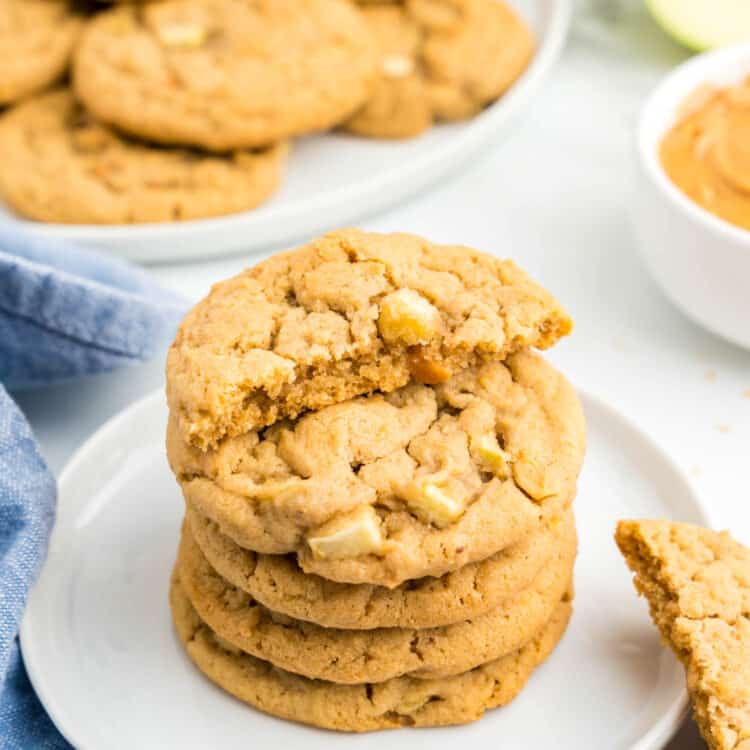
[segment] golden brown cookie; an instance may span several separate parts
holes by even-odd
[[[2,66],[0,73],[0,106],[11,103],[52,84],[65,73],[82,24],[81,20],[66,0],[0,0],[0,59]]]
[[[663,637],[684,664],[696,721],[711,750],[748,750],[750,746],[750,550],[733,540],[728,534],[686,524],[647,520],[643,521],[621,521],[617,527],[616,541],[630,569],[635,573],[634,582],[637,589],[648,601],[652,617]]]
[[[330,128],[353,112],[369,95],[375,79],[375,56],[371,36],[357,11],[346,0],[168,0],[164,2],[116,7],[95,17],[86,28],[74,60],[74,88],[88,109],[101,120],[134,135],[168,145],[184,145],[219,151],[266,146],[299,134]]]
[[[566,379],[537,355],[524,350],[503,362],[492,362],[462,371],[439,386],[410,385],[389,394],[362,397],[309,413],[295,422],[281,422],[266,430],[224,440],[218,449],[204,453],[183,443],[172,418],[167,440],[170,465],[180,482],[189,507],[216,522],[224,533],[242,547],[272,554],[296,552],[302,569],[335,581],[396,586],[409,579],[441,575],[490,556],[537,531],[543,521],[563,514],[573,499],[585,449],[584,419],[579,401]]]
[[[548,657],[565,632],[572,608],[568,600],[560,603],[548,624],[518,651],[460,675],[429,681],[402,676],[379,684],[343,685],[301,677],[276,668],[267,662],[246,654],[215,635],[196,613],[182,589],[178,578],[174,576],[170,593],[173,618],[178,636],[195,665],[211,680],[242,701],[275,716],[330,729],[359,732],[407,726],[433,726],[465,723],[479,719],[485,710],[507,704],[521,691],[534,669]]]
[[[529,587],[487,614],[445,627],[421,629],[383,628],[371,630],[347,630],[327,628],[293,619],[267,609],[224,579],[211,567],[192,538],[188,527],[184,525],[177,565],[182,588],[203,621],[216,633],[233,645],[282,669],[311,678],[346,684],[383,681],[406,674],[422,678],[432,678],[458,674],[516,650],[529,640],[549,619],[558,603],[570,586],[576,551],[575,535],[571,536]]]
[[[211,155],[186,149],[154,147],[122,136],[96,122],[77,104],[69,90],[57,90],[25,101],[0,118],[0,193],[7,203],[21,215],[45,222],[98,224],[166,221],[197,218],[243,211],[254,207],[270,196],[280,184],[288,147],[280,145],[254,151],[240,151],[225,155]]]
[[[404,0],[400,2],[362,2],[362,12],[378,44],[379,54],[379,79],[373,94],[344,126],[348,130],[367,136],[393,138],[409,137],[424,131],[435,121],[453,121],[469,118],[503,94],[525,69],[533,53],[533,37],[527,25],[509,5],[498,0]]]
[[[444,382],[455,371],[488,359],[500,359],[524,347],[546,348],[571,331],[572,322],[556,300],[509,261],[503,261],[467,248],[435,245],[416,236],[343,230],[329,234],[299,249],[273,257],[220,284],[186,316],[167,359],[167,390],[169,405],[183,439],[202,449],[214,446],[225,436],[238,436],[309,409],[316,409],[376,390],[393,391],[414,377],[423,382]]]
[[[243,549],[221,532],[215,523],[189,509],[187,515],[193,537],[210,564],[221,576],[271,610],[299,620],[305,620],[328,628],[365,629],[389,627],[414,628],[438,627],[477,617],[496,608],[505,600],[527,588],[570,536],[575,533],[572,513],[524,539],[517,544],[482,561],[470,564],[441,578],[429,577],[408,581],[394,589],[368,584],[349,584],[334,582],[313,574],[305,574],[289,556],[260,554]]]

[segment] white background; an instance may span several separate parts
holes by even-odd
[[[590,0],[577,13],[569,43],[561,61],[511,138],[458,175],[410,204],[365,222],[364,228],[383,231],[412,231],[441,242],[457,242],[514,259],[555,293],[572,313],[578,325],[573,336],[559,345],[549,356],[575,383],[600,396],[633,418],[677,460],[703,497],[716,527],[729,527],[737,538],[750,543],[750,485],[744,475],[750,458],[750,354],[709,335],[681,316],[660,294],[646,274],[633,243],[628,219],[634,151],[634,130],[641,102],[660,77],[686,55],[655,28],[637,0]],[[162,360],[133,369],[19,396],[51,466],[58,473],[72,452],[97,426],[136,398],[163,385]],[[232,274],[255,261],[257,257],[237,257],[204,265],[172,266],[151,269],[163,283],[197,300],[212,282]],[[670,746],[671,750],[690,750],[703,746],[689,723]]]

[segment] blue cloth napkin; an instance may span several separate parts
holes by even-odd
[[[44,561],[55,515],[56,483],[41,456],[27,422],[5,389],[30,388],[141,362],[161,350],[172,335],[188,304],[156,285],[146,273],[126,263],[63,243],[22,234],[13,226],[0,224],[0,748],[7,750],[56,750],[70,747],[51,722],[37,698],[26,674],[18,643],[18,631],[27,597]]]

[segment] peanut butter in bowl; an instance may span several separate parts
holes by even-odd
[[[718,88],[706,85],[699,87],[683,104],[677,121],[662,139],[660,146],[660,160],[665,171],[673,183],[691,199],[718,217],[745,229],[750,229],[750,75],[740,83],[726,88]]]

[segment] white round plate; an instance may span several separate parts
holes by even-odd
[[[612,538],[616,520],[625,517],[660,517],[709,524],[691,485],[657,446],[616,412],[591,397],[583,397],[589,429],[589,450],[576,504],[580,538],[574,618],[561,645],[510,706],[488,713],[482,721],[465,727],[395,731],[358,736],[334,734],[271,718],[238,702],[203,678],[185,656],[172,629],[167,601],[169,574],[175,556],[183,504],[163,454],[166,413],[163,394],[157,393],[131,406],[97,432],[75,455],[61,477],[58,519],[47,561],[30,599],[21,630],[22,651],[32,682],[50,715],[67,739],[81,750],[187,749],[245,750],[249,745],[334,750],[339,747],[412,749],[415,742],[435,750],[497,748],[500,737],[504,748],[572,750],[647,750],[660,747],[678,727],[686,708],[683,671],[671,653],[662,648],[643,601],[639,601]]]
[[[544,77],[549,73],[564,44],[570,19],[572,0],[509,0],[530,24],[537,38],[537,53],[530,67],[507,94],[470,122],[437,126],[419,138],[403,141],[375,141],[336,133],[303,139],[295,143],[283,187],[271,201],[253,211],[217,218],[180,222],[126,226],[48,225],[15,218],[0,204],[0,220],[8,219],[39,235],[70,240],[96,249],[107,250],[131,260],[147,263],[201,260],[230,253],[258,250],[312,236],[324,230],[353,224],[364,216],[403,202],[406,198],[439,181],[504,134],[530,100]]]

